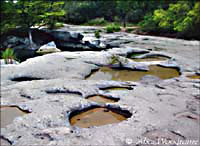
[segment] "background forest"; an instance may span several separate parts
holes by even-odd
[[[187,39],[200,39],[200,2],[193,0],[186,0],[182,1],[178,0],[115,0],[104,1],[102,0],[82,1],[73,0],[59,1],[44,1],[36,0],[38,1],[9,0],[1,1],[1,21],[0,25],[1,31],[1,35],[5,33],[9,30],[18,27],[22,27],[26,29],[30,29],[31,27],[36,26],[40,27],[45,25],[51,28],[61,27],[63,23],[81,25],[99,25],[103,26],[114,25],[119,25],[123,27],[129,27],[136,26],[139,28],[138,33],[148,34],[153,35],[160,35],[169,36]]]

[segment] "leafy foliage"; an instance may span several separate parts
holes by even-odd
[[[106,27],[106,32],[109,33],[117,32],[121,30],[120,26],[116,24],[112,24],[114,23],[111,24],[107,26]]]
[[[95,31],[95,36],[96,38],[100,38],[100,31],[98,30]]]
[[[113,55],[112,54],[110,63],[111,65],[121,63],[119,57],[120,56]]]
[[[58,1],[57,2],[51,1],[45,1],[39,0],[35,1],[31,1],[17,0],[16,2],[10,1],[1,1],[1,31],[5,28],[9,28],[17,26],[20,26],[24,28],[28,29],[33,26],[38,25],[48,25],[51,29],[57,23],[60,17],[65,15],[65,10],[61,8],[64,4],[64,2]]]
[[[103,18],[96,18],[91,20],[90,20],[86,23],[89,25],[104,25],[108,22]]]
[[[162,32],[166,32],[177,33],[179,37],[180,36],[185,37],[189,37],[200,38],[200,33],[199,29],[200,25],[200,2],[196,2],[194,6],[190,3],[186,1],[181,1],[175,4],[170,4],[168,9],[167,10],[161,9],[155,10],[153,14],[149,14],[144,17],[144,22],[143,20],[140,24],[142,28],[142,30],[147,31],[153,32],[157,31]]]
[[[195,0],[186,0],[182,1],[176,0],[163,1],[141,0],[122,0],[104,1],[100,0],[92,1],[87,0],[81,1],[41,1],[43,0],[32,1],[16,0],[18,1],[8,0],[0,0],[1,6],[0,8],[1,12],[1,20],[0,24],[1,34],[7,31],[12,28],[16,28],[18,26],[28,29],[34,26],[39,27],[45,25],[51,29],[60,27],[59,24],[60,22],[65,23],[80,24],[99,25],[107,25],[110,23],[117,23],[121,24],[125,27],[129,24],[133,25],[140,22],[141,28],[143,31],[159,33],[176,33],[178,37],[191,38],[198,38],[199,33],[200,29],[198,29],[200,21],[199,15],[200,11],[200,2]],[[114,32],[113,26],[111,25],[107,26],[107,32]]]
[[[14,8],[14,7],[13,3],[9,1],[6,3],[2,1],[0,1],[0,12],[1,10],[0,18],[1,22],[0,20],[0,34],[2,34],[6,32],[11,29],[16,27],[16,22],[13,22],[14,17],[13,16],[15,15],[16,11]]]
[[[133,1],[129,0],[124,1],[126,2],[119,0],[117,2],[117,8],[116,6],[117,10],[117,11],[120,17],[123,22],[123,26],[126,27],[126,21],[127,17],[131,10],[131,7],[133,3]]]
[[[6,64],[12,64],[14,59],[16,59],[14,52],[11,48],[7,48],[2,54],[2,58],[4,59]]]

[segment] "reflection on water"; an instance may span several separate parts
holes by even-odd
[[[99,126],[113,123],[117,123],[119,122],[127,119],[126,117],[122,115],[112,111],[112,110],[105,108],[98,107],[100,108],[96,108],[90,109],[84,112],[82,112],[72,117],[70,120],[71,125],[77,126],[83,128],[88,128],[92,126]],[[129,118],[131,116],[130,114]]]
[[[112,103],[117,102],[117,99],[111,99],[103,96],[95,95],[97,96],[93,96],[86,98],[88,99],[95,102],[102,103]]]
[[[180,75],[177,69],[171,68],[162,67],[154,65],[150,65],[152,66],[149,66],[149,71],[142,71],[124,70],[120,70],[114,69],[107,67],[103,67],[98,70],[98,71],[93,73],[88,79],[93,80],[108,80],[125,81],[139,81],[143,76],[148,75],[152,75],[158,77],[162,79],[167,79],[175,77],[177,77]]]

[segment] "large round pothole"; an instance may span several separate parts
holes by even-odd
[[[19,117],[24,115],[28,113],[29,112],[25,112],[19,109],[18,107],[14,106],[2,106],[0,107],[1,123],[1,128],[5,128],[7,125],[11,124],[16,117]]]
[[[129,111],[125,110],[123,110],[116,108],[98,107],[91,107],[81,110],[75,111],[70,114],[70,124],[73,126],[75,126],[83,128],[88,128],[94,126],[98,126],[115,123],[118,123],[131,117],[132,115]]]
[[[108,80],[125,81],[138,81],[143,77],[146,75],[152,75],[158,77],[162,79],[167,79],[180,76],[180,74],[178,70],[174,68],[167,67],[163,67],[155,65],[150,65],[149,67],[149,71],[143,71],[131,70],[127,70],[123,69],[123,70],[108,68],[110,67],[103,67],[98,70],[98,71],[93,73],[88,79],[93,80]]]

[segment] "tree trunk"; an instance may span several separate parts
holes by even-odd
[[[126,16],[124,16],[123,21],[123,27],[126,28]]]
[[[33,46],[33,42],[32,37],[31,29],[29,28],[28,32],[30,45],[31,50],[34,50]]]

